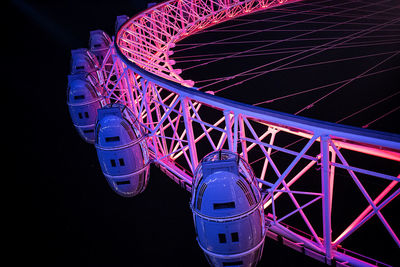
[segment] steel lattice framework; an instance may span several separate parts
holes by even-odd
[[[253,166],[264,196],[264,207],[267,215],[268,236],[276,239],[281,235],[285,244],[308,255],[330,264],[334,259],[338,265],[370,265],[378,262],[351,254],[342,249],[340,245],[375,215],[391,236],[395,244],[400,247],[400,242],[389,221],[382,213],[382,209],[398,197],[400,190],[399,184],[400,136],[303,118],[239,103],[195,90],[192,81],[185,80],[180,76],[181,70],[173,68],[174,61],[170,59],[175,43],[192,34],[224,21],[253,12],[295,2],[295,0],[171,0],[157,5],[128,20],[119,30],[98,73],[102,80],[103,94],[108,103],[121,103],[130,108],[147,131],[147,137],[151,158],[168,176],[188,190],[191,189],[193,173],[200,159],[209,152],[224,148],[240,154],[248,161],[256,162]],[[354,216],[346,227],[336,227],[331,219],[332,210],[335,206],[334,185],[339,172],[353,182],[361,193],[366,205],[362,212]],[[365,177],[383,185],[384,189],[373,196],[364,186],[362,181]],[[286,222],[296,215],[305,227],[301,232]],[[312,180],[311,173],[317,173],[320,178]],[[294,140],[297,145],[287,147]],[[355,158],[366,158],[366,160],[351,160]],[[387,164],[373,164],[383,161]],[[279,162],[283,156],[285,161]],[[387,168],[388,164],[394,168]]]

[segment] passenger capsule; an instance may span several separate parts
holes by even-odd
[[[102,64],[104,59],[106,56],[108,51],[111,44],[111,40],[110,38],[104,31],[100,30],[90,31],[89,46],[90,50],[96,57],[100,64]],[[108,58],[111,59],[111,57]]]
[[[261,195],[252,170],[246,161],[236,154],[226,150],[220,150],[209,154],[202,160],[196,170],[192,187],[192,193],[191,206],[193,213],[195,228],[198,244],[204,252],[210,265],[218,267],[229,266],[255,266],[261,258],[266,231],[264,220],[264,213]]]
[[[96,80],[92,75],[80,73],[82,74],[68,75],[67,102],[71,118],[75,127],[82,138],[87,142],[93,144],[95,140],[95,128],[97,113],[97,109],[101,108],[105,104],[100,93],[100,89]]]
[[[71,74],[86,73],[90,73],[92,74],[98,70],[99,66],[98,60],[97,60],[96,56],[87,49],[85,48],[79,48],[81,49],[77,49],[71,50]]]
[[[142,192],[147,186],[149,170],[149,157],[146,140],[142,129],[135,117],[129,109],[121,105],[116,104],[110,105],[98,110],[98,118],[96,126],[96,142],[95,144],[99,161],[103,172],[108,182],[114,191],[120,195],[126,197],[134,196]]]
[[[121,27],[129,18],[127,15],[119,15],[121,16],[117,16],[115,24],[115,32],[116,34]]]

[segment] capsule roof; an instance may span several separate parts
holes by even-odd
[[[92,52],[96,50],[103,49],[108,49],[111,43],[111,39],[104,31],[100,30],[95,30],[90,32],[89,45],[89,47]]]
[[[79,73],[80,74],[68,75],[68,88],[67,93],[68,95],[67,99],[69,105],[81,104],[87,104],[99,99],[101,96],[95,88],[96,84],[96,80],[90,75],[83,74]]]
[[[94,54],[87,49],[85,48],[81,48],[77,49],[71,50],[71,72],[72,74],[83,73],[90,73],[94,72],[98,68],[99,64],[97,59]]]
[[[125,106],[119,105],[115,105],[113,106],[110,105],[98,110],[98,119],[96,125],[96,145],[103,147],[109,147],[122,146],[127,144],[136,140],[143,135],[140,130],[137,123],[136,119],[133,115]]]
[[[218,151],[210,154],[203,159],[195,173],[195,177],[192,189],[192,209],[202,216],[213,218],[233,217],[247,212],[258,206],[261,200],[261,195],[251,169],[245,161],[236,154],[228,151]]]
[[[203,175],[202,164],[208,162],[236,161],[236,168],[243,178],[247,180],[245,181],[250,184],[252,183],[257,185],[255,178],[254,173],[252,169],[248,163],[236,153],[226,150],[219,150],[210,153],[203,158],[195,171],[194,177],[193,184],[192,188],[196,188],[204,175]]]

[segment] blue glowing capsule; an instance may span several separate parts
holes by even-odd
[[[85,48],[79,48],[81,49],[77,49],[71,50],[71,74],[85,73],[87,74],[88,73],[92,74],[98,70],[99,68],[99,63],[95,55]]]
[[[90,74],[79,73],[77,74],[68,76],[67,101],[70,115],[74,125],[81,137],[87,142],[93,144],[95,139],[95,128],[97,113],[97,109],[101,108],[105,104],[100,93],[100,89],[97,82],[96,78]]]
[[[104,31],[100,30],[90,31],[89,46],[90,50],[96,57],[99,63],[102,64],[104,59],[106,56],[110,46],[112,42],[110,38]],[[111,60],[111,57],[109,57],[109,61]],[[111,64],[112,62],[107,62]]]
[[[200,163],[196,170],[192,188],[192,197],[191,202],[197,239],[199,245],[204,252],[209,262],[213,266],[255,266],[261,257],[266,233],[261,195],[252,170],[246,161],[234,153],[224,150],[209,153]]]
[[[119,15],[121,16],[117,16],[115,23],[115,33],[117,34],[118,31],[122,26],[125,22],[129,20],[129,17],[126,15]]]
[[[110,105],[98,110],[98,117],[96,125],[96,140],[95,144],[99,161],[103,172],[108,182],[114,191],[120,195],[126,197],[134,196],[142,192],[147,186],[149,170],[149,158],[147,145],[144,133],[136,118],[129,109],[122,105],[116,104]]]

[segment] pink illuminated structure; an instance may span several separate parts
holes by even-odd
[[[214,95],[198,91],[192,80],[184,80],[180,75],[184,70],[174,68],[175,61],[170,58],[176,43],[188,36],[219,23],[251,13],[299,1],[290,0],[171,0],[156,5],[127,20],[120,28],[105,54],[103,62],[97,71],[102,94],[107,104],[116,103],[124,105],[130,109],[145,130],[150,157],[155,164],[173,180],[187,190],[191,190],[194,172],[202,158],[210,152],[225,149],[239,154],[245,161],[258,163],[252,165],[263,196],[267,237],[277,240],[281,239],[285,245],[328,264],[334,263],[338,266],[374,266],[382,263],[341,248],[342,243],[372,218],[376,216],[393,240],[393,246],[400,247],[399,237],[381,211],[385,206],[398,199],[400,192],[399,182],[400,138],[396,135],[314,120],[231,101]],[[365,202],[363,211],[341,221],[339,227],[333,225],[332,214],[337,199],[341,197],[339,189],[335,187],[335,179],[347,179],[356,186]],[[373,197],[363,185],[364,179],[370,179],[385,188]],[[297,140],[298,145],[289,149],[286,144]],[[284,163],[279,163],[276,154],[287,159]],[[304,227],[299,231],[294,216]],[[386,169],[387,164],[394,167],[397,172]],[[318,179],[313,179],[311,173],[318,173]],[[379,239],[372,242],[379,246]],[[374,162],[386,162],[375,166]],[[342,177],[337,177],[339,171]]]

